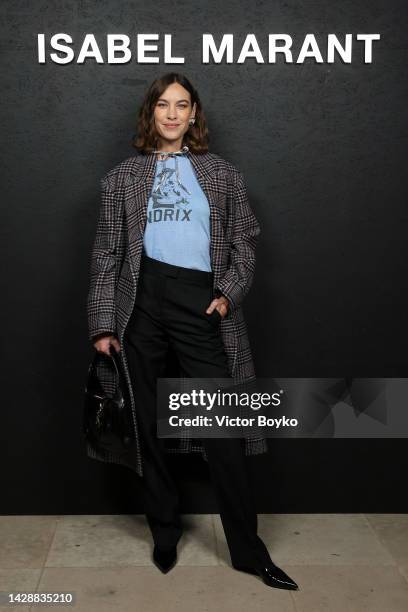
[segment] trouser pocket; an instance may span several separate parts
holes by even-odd
[[[217,327],[219,325],[222,318],[220,314],[216,308],[211,312],[213,313],[207,314],[206,312],[206,316],[208,317],[209,322],[213,325]]]

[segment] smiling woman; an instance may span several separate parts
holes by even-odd
[[[248,201],[242,173],[229,162],[208,151],[208,130],[199,95],[188,79],[179,73],[168,73],[154,81],[146,92],[139,114],[137,135],[133,143],[139,154],[121,162],[107,174],[103,182],[109,189],[104,190],[101,210],[92,257],[91,283],[88,298],[89,335],[97,351],[109,354],[111,348],[119,352],[128,386],[136,447],[126,457],[100,453],[89,446],[88,456],[104,461],[122,463],[135,470],[142,479],[144,506],[154,542],[153,560],[162,572],[168,572],[177,561],[177,544],[183,533],[178,495],[166,456],[167,452],[186,453],[199,451],[208,463],[234,568],[259,574],[267,585],[296,590],[297,585],[279,568],[273,564],[266,546],[257,533],[257,520],[244,455],[267,452],[266,441],[255,427],[240,438],[203,437],[195,440],[182,429],[172,446],[157,435],[157,381],[168,373],[166,365],[170,353],[172,362],[177,362],[180,378],[232,378],[233,383],[244,383],[256,378],[241,304],[251,285],[255,267],[255,250],[260,228]],[[117,283],[116,259],[122,259]]]

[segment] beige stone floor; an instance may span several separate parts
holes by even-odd
[[[151,562],[151,537],[143,515],[0,516],[0,591],[35,591],[44,593],[73,592],[76,598],[75,605],[0,606],[0,610],[38,611],[55,609],[94,612],[116,611],[155,612],[265,611],[290,612],[400,612],[408,610],[408,515],[348,514],[313,514],[265,515],[259,514],[259,533],[267,545],[274,562],[281,567],[299,584],[300,590],[293,592],[267,587],[259,578],[232,570],[219,515],[182,515],[186,530],[178,546],[178,565],[165,576]]]

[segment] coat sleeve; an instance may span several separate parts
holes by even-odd
[[[252,283],[255,269],[255,251],[260,231],[260,226],[250,206],[243,174],[238,170],[234,173],[232,207],[229,214],[233,215],[233,225],[229,266],[226,273],[217,284],[216,289],[227,298],[230,304],[230,309],[234,309],[240,306]]]
[[[117,197],[117,192],[109,186],[109,181],[104,177],[100,182],[101,202],[95,237],[91,254],[89,290],[87,300],[88,334],[91,341],[104,335],[113,335],[116,329],[115,322],[115,239],[116,225],[115,220],[118,206]]]

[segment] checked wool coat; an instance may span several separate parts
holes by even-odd
[[[136,445],[129,456],[98,452],[87,443],[87,456],[101,461],[126,465],[143,477],[143,460],[137,424],[137,390],[132,388],[123,342],[124,332],[132,311],[136,296],[149,197],[153,186],[156,166],[156,154],[137,154],[119,163],[101,179],[101,206],[91,257],[89,293],[87,299],[89,340],[106,332],[117,336],[121,346],[120,357],[128,387]],[[212,153],[197,154],[187,152],[199,183],[208,200],[210,208],[210,252],[213,275],[214,298],[222,294],[228,298],[230,306],[227,314],[220,322],[220,331],[228,359],[230,376],[234,384],[246,384],[256,379],[247,331],[241,304],[251,285],[255,268],[255,250],[260,228],[249,203],[242,173],[231,163]],[[199,452],[207,459],[201,440],[183,437],[170,442],[165,451],[175,453]],[[266,440],[258,433],[252,431],[245,435],[245,454],[252,455],[267,452]],[[113,393],[115,386],[115,372],[110,366],[101,364],[98,375],[106,392]],[[165,377],[177,377],[179,374],[169,373]]]

